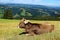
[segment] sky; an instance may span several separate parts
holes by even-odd
[[[60,6],[60,0],[0,0],[0,3],[6,3],[4,4],[9,3],[21,4],[29,4],[40,5],[52,6]]]

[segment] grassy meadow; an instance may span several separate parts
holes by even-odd
[[[31,20],[31,22],[38,23],[43,23],[47,22],[54,25],[55,27],[54,26],[54,31],[50,33],[47,33],[39,35],[29,36],[24,35],[26,34],[20,35],[19,34],[25,31],[24,30],[24,29],[17,28],[18,24],[20,21],[21,20],[12,20],[4,19],[0,19],[0,40],[60,40],[60,21],[41,21]]]

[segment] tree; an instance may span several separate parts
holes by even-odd
[[[20,16],[16,13],[13,17],[14,19],[18,19]]]
[[[4,17],[3,16],[2,12],[1,14],[0,12],[0,18]]]
[[[26,10],[23,8],[19,9],[21,10],[20,16],[27,16],[25,14]]]
[[[4,11],[1,7],[0,9],[0,18],[4,17],[3,16]]]
[[[4,13],[3,18],[6,19],[12,19],[13,18],[12,11],[11,9],[7,9],[3,11],[5,12]]]
[[[32,14],[28,12],[24,13],[27,15],[25,16],[32,16]]]

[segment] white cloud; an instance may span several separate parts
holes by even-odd
[[[0,3],[20,3],[27,4],[31,4],[42,5],[54,6],[60,6],[60,0],[0,0]]]

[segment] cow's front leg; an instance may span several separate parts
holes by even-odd
[[[34,32],[29,32],[29,33],[25,35],[29,36],[34,36],[35,35]]]
[[[31,35],[32,36],[36,34],[32,31],[30,30],[26,32],[28,33],[25,35]]]
[[[28,33],[29,35],[34,36],[35,34],[33,31],[29,31]]]

